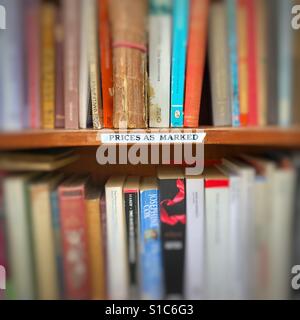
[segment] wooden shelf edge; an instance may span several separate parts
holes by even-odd
[[[272,146],[300,148],[300,127],[286,129],[274,127],[258,128],[220,128],[204,127],[199,129],[206,133],[205,144],[212,145],[235,145]],[[5,150],[39,148],[62,147],[74,147],[99,146],[100,142],[97,138],[98,134],[103,132],[103,130],[28,130],[28,131],[5,133],[0,133],[0,150]],[[178,132],[178,129],[148,129],[147,132]],[[182,133],[190,129],[181,129]]]

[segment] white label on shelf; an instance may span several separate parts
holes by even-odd
[[[123,132],[115,133],[117,132],[105,133],[98,133],[98,140],[103,144],[169,144],[204,143],[204,139],[207,134],[203,131],[194,131],[188,132],[167,132],[143,133],[139,132],[135,133],[129,132]]]

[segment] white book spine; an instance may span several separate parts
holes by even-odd
[[[171,59],[171,14],[150,14],[149,21],[149,95],[150,103],[149,110],[150,116],[149,114],[150,127],[159,127],[157,128],[169,127],[170,117],[170,81]]]
[[[106,187],[106,204],[107,226],[107,256],[108,284],[108,290],[109,298],[115,300],[124,299],[128,299],[129,295],[129,287],[128,268],[127,253],[126,230],[126,226],[122,188],[118,187]]]
[[[32,250],[30,240],[30,233],[28,219],[29,215],[28,210],[28,206],[26,194],[26,187],[24,181],[12,178],[7,178],[4,182],[4,197],[8,242],[9,261],[11,269],[12,281],[16,295],[16,298],[21,300],[34,299],[35,295],[34,290],[34,277],[32,257]]]
[[[204,272],[204,202],[204,182],[203,178],[187,178],[186,181],[187,212],[186,235],[185,269],[185,299],[199,300],[205,298],[205,286],[204,281],[205,277]]]
[[[209,188],[205,187],[205,207],[206,225],[205,223],[206,231],[206,269],[207,289],[208,299],[224,299],[228,298],[228,259],[228,233],[229,211],[229,189],[225,187],[215,188]]]

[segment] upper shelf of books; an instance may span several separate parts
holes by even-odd
[[[204,127],[199,129],[206,133],[204,144],[209,145],[238,145],[261,146],[272,146],[300,148],[300,127],[296,127],[284,129],[277,127],[267,127],[255,128],[247,127],[243,128],[221,127],[217,128],[213,127]],[[26,130],[28,131],[5,133],[0,134],[0,150],[25,149],[35,148],[68,147],[75,147],[98,146],[102,143],[101,138],[105,131],[103,130]],[[157,133],[162,132],[166,133],[179,132],[190,132],[191,129],[146,129],[147,133]],[[114,130],[115,134],[120,131]],[[133,132],[129,130],[127,132]]]

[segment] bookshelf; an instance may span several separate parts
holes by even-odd
[[[300,148],[300,127],[296,127],[285,129],[276,127],[248,128],[229,128],[202,127],[201,129],[206,133],[205,144],[208,145],[259,146]],[[98,132],[104,132],[101,130],[28,130],[28,131],[5,133],[0,134],[0,150],[10,150],[25,149],[44,148],[67,147],[80,147],[97,146],[101,144],[97,139]],[[148,129],[147,132],[152,133],[159,132],[159,129]],[[172,132],[172,129],[163,129],[164,132]],[[184,132],[185,128],[180,131]]]

